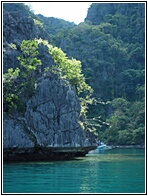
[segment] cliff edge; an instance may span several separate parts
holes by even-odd
[[[43,46],[39,48],[39,56],[42,61],[42,68],[40,69],[35,83],[34,92],[31,96],[26,99],[26,97],[22,97],[25,104],[25,112],[21,115],[15,111],[10,114],[4,112],[3,133],[3,161],[29,161],[70,159],[76,156],[83,156],[90,150],[96,147],[95,137],[94,134],[87,131],[82,128],[79,122],[80,120],[80,100],[76,93],[75,87],[71,86],[66,80],[60,78],[58,75],[51,72],[43,72],[44,68],[54,63],[52,57],[47,51],[46,47]],[[11,5],[9,11],[4,9],[4,15],[3,13],[4,21],[4,59],[3,63],[4,67],[4,74],[10,68],[15,68],[19,66],[19,62],[17,57],[21,54],[20,45],[23,40],[39,38],[46,39],[49,41],[49,37],[40,26],[35,26],[34,19],[15,10],[11,10]],[[19,4],[21,9],[26,8],[21,4]]]

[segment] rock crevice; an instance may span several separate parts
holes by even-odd
[[[45,73],[45,68],[52,68],[55,64],[53,58],[49,53],[48,48],[42,44],[39,44],[38,52],[39,51],[37,58],[41,60],[42,66],[36,70],[36,78],[35,89],[32,95],[27,97],[23,94],[21,98],[26,106],[25,115],[23,111],[20,115],[14,111],[11,115],[4,114],[3,130],[3,139],[4,161],[23,160],[46,160],[47,155],[52,159],[54,159],[54,154],[57,160],[58,156],[65,157],[75,156],[82,152],[84,153],[87,147],[93,148],[94,145],[96,145],[94,137],[87,133],[82,128],[79,123],[80,119],[80,102],[76,92],[75,88],[71,86],[67,80],[59,79],[58,70],[56,75],[49,71]],[[22,68],[19,63],[17,57],[21,55],[21,50],[20,46],[23,40],[32,40],[36,38],[39,38],[50,41],[49,34],[42,28],[35,24],[34,16],[30,17],[30,13],[26,10],[22,4],[4,4],[3,17],[3,33],[4,31],[3,41],[4,49],[3,70],[5,74],[9,68],[15,69],[17,66],[22,72]]]
[[[29,99],[26,104],[26,110],[24,118],[16,117],[4,117],[4,128],[3,132],[4,136],[3,142],[5,155],[4,156],[4,160],[14,160],[18,157],[18,153],[22,153],[22,156],[27,153],[29,149],[32,153],[33,149],[42,148],[40,152],[44,158],[43,153],[43,148],[45,148],[47,152],[49,150],[46,148],[71,148],[71,147],[75,149],[75,153],[72,153],[71,156],[75,156],[82,153],[76,153],[78,147],[83,149],[83,154],[85,154],[83,148],[88,146],[94,148],[96,145],[95,140],[93,135],[92,139],[81,127],[79,123],[80,105],[79,99],[75,93],[74,87],[70,86],[64,85],[64,80],[58,79],[53,75],[45,79],[40,80],[36,85],[36,90],[34,96]],[[25,155],[25,158],[29,156],[29,160],[31,159],[30,155]],[[13,153],[9,153],[13,150],[11,149],[15,149]],[[52,155],[53,159],[54,159],[53,153]],[[34,157],[35,161],[37,159]],[[68,156],[70,157],[70,153]]]

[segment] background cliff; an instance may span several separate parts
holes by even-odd
[[[90,84],[94,90],[93,96],[98,100],[97,106],[90,106],[89,115],[90,118],[100,116],[100,120],[101,120],[107,123],[101,123],[97,130],[100,139],[105,141],[110,144],[139,144],[144,143],[145,125],[145,65],[145,3],[93,3],[88,10],[88,12],[84,22],[69,30],[64,34],[59,33],[52,39],[52,43],[62,48],[62,50],[66,52],[68,56],[72,56],[81,60],[83,72],[87,80],[88,84]]]

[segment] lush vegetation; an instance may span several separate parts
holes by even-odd
[[[56,65],[45,69],[45,71],[50,71],[59,75],[75,86],[77,93],[81,99],[82,113],[87,120],[86,127],[97,132],[99,140],[104,140],[106,143],[115,145],[138,144],[143,144],[145,135],[145,18],[144,3],[93,3],[90,7],[85,21],[77,26],[62,20],[32,15],[34,14],[27,9],[28,17],[34,18],[34,24],[44,28],[50,37],[50,44],[46,41],[36,40],[36,47],[39,43],[47,46],[51,55]],[[35,69],[39,62],[35,54],[30,60],[31,51],[26,55],[22,49],[23,55],[19,57],[20,65],[24,71],[20,72],[20,67],[15,70],[9,69],[5,75],[4,92],[9,92],[16,78],[24,76],[19,73],[34,75]],[[12,92],[13,95],[6,96],[4,100],[10,103],[13,98],[20,99],[20,94]],[[26,9],[21,3],[21,9]],[[10,5],[5,9],[10,9]],[[19,96],[16,98],[13,94]],[[93,106],[89,103],[95,103]],[[93,100],[91,96],[95,98]]]
[[[24,40],[20,46],[22,53],[19,57],[18,55],[18,59],[20,62],[20,67],[14,68],[16,69],[10,68],[9,68],[7,72],[4,74],[3,89],[4,112],[9,113],[14,113],[14,111],[23,115],[25,111],[25,101],[33,95],[35,91],[35,85],[36,77],[35,70],[38,68],[36,67],[42,64],[40,60],[38,58],[37,60],[38,50],[38,46],[37,42],[33,40],[33,41],[30,40],[26,41]]]
[[[73,58],[72,59],[68,59],[68,58],[66,55],[60,48],[54,47],[46,41],[41,39],[38,40],[36,40],[38,44],[43,44],[43,45],[48,47],[48,50],[52,57],[55,63],[55,65],[51,67],[51,66],[45,68],[45,72],[49,71],[60,76],[60,78],[65,79],[73,86],[75,87],[77,95],[79,96],[81,103],[81,115],[84,115],[86,119],[87,107],[88,109],[87,105],[93,103],[93,99],[91,97],[93,90],[85,81],[85,78],[83,74],[82,75],[81,63],[80,61]]]
[[[68,30],[74,27],[75,26],[77,26],[74,23],[66,21],[65,20],[52,17],[44,17],[44,16],[40,14],[36,16],[38,17],[38,18],[44,25],[45,30],[51,35],[49,36],[54,35],[60,32],[66,33],[67,31]]]
[[[97,105],[89,107],[88,115],[90,119],[97,117],[97,119],[101,120],[97,129],[98,134],[100,139],[110,144],[139,144],[144,143],[145,123],[145,98],[145,26],[144,3],[93,3],[89,9],[85,22],[71,29],[65,34],[59,33],[52,40],[53,44],[61,47],[63,51],[67,53],[68,56],[81,60],[82,64],[82,69],[88,83],[94,90],[93,95],[97,101]],[[120,108],[123,103],[124,108]]]
[[[20,67],[15,69],[9,68],[7,72],[4,75],[4,112],[11,114],[15,111],[23,115],[25,111],[25,100],[27,100],[34,95],[35,91],[35,86],[36,80],[40,71],[39,67],[42,63],[40,59],[37,58],[38,53],[38,46],[43,45],[47,47],[50,55],[51,55],[56,65],[51,65],[45,68],[43,72],[50,72],[57,75],[61,78],[65,80],[73,86],[75,87],[77,95],[80,97],[81,109],[81,117],[86,118],[87,106],[93,102],[93,99],[91,99],[91,95],[93,91],[91,87],[85,82],[85,78],[81,71],[81,62],[75,59],[69,59],[66,55],[60,48],[54,47],[45,40],[39,39],[33,40],[23,40],[20,48],[22,52],[18,59],[20,63]],[[84,127],[83,123],[80,124]]]

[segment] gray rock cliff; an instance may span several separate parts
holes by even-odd
[[[37,85],[36,92],[35,96],[30,99],[27,103],[27,108],[25,116],[28,126],[33,130],[38,142],[42,146],[84,146],[86,137],[84,133],[78,122],[79,120],[80,107],[79,100],[74,90],[71,86],[64,84],[65,82],[58,78],[49,74],[50,75],[39,79]]]
[[[39,46],[39,58],[42,62],[42,67],[36,81],[35,88],[35,93],[29,99],[25,99],[26,109],[25,114],[22,116],[14,112],[12,115],[4,114],[3,131],[3,139],[4,161],[16,161],[20,160],[24,161],[29,160],[40,160],[59,159],[60,156],[65,160],[65,156],[72,157],[85,154],[96,146],[95,137],[92,133],[87,132],[83,130],[79,123],[80,119],[80,102],[78,96],[76,95],[75,88],[70,85],[68,81],[58,78],[60,77],[49,72],[43,73],[44,68],[48,66],[52,66],[54,63],[45,46]],[[20,54],[20,45],[23,40],[38,38],[42,38],[43,39],[48,38],[44,31],[35,27],[32,19],[22,15],[18,16],[17,12],[10,12],[4,11],[4,58],[3,62],[4,66],[4,73],[9,67],[15,68],[19,66],[19,62],[17,58]]]
[[[78,151],[81,156],[85,154],[96,146],[95,139],[94,135],[90,133],[86,133],[81,127],[79,123],[80,104],[79,99],[76,95],[75,89],[68,84],[54,75],[48,73],[37,80],[36,91],[34,96],[27,101],[26,106],[27,104],[25,115],[24,117],[16,116],[15,115],[11,116],[4,117],[3,130],[3,136],[4,158],[5,161],[24,160],[22,161],[31,160],[40,160],[39,157],[44,160],[49,160],[49,156],[53,161],[55,158],[55,154],[54,152],[51,157],[51,151],[57,149],[55,153],[60,153],[61,149],[66,149],[61,152],[66,154],[69,153],[68,157],[72,157],[77,155]],[[34,154],[34,150],[37,148],[41,148],[42,150]],[[57,159],[61,158],[61,154],[58,154],[56,158]],[[44,157],[45,155],[48,151],[48,156]],[[24,158],[24,154],[28,158]]]

